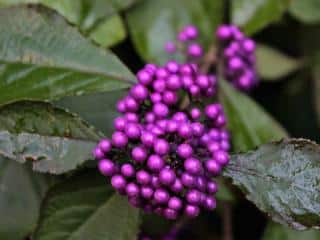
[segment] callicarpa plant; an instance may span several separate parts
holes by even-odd
[[[226,119],[222,105],[216,102],[207,104],[203,102],[206,98],[212,98],[216,96],[218,89],[216,75],[209,75],[201,69],[200,63],[203,52],[202,48],[198,43],[194,42],[198,36],[198,29],[192,25],[187,25],[178,35],[178,43],[168,42],[165,46],[166,52],[175,53],[177,44],[186,56],[187,62],[181,64],[175,61],[168,61],[163,67],[150,63],[137,73],[138,83],[132,86],[127,95],[117,103],[117,111],[123,115],[114,120],[115,131],[110,139],[102,139],[94,150],[93,154],[95,158],[99,160],[99,169],[102,174],[111,178],[111,185],[119,193],[127,196],[131,206],[142,208],[146,212],[153,212],[168,219],[176,219],[183,213],[189,217],[195,217],[199,215],[201,208],[212,210],[216,207],[216,201],[213,195],[218,191],[218,185],[211,178],[218,176],[229,161],[230,139],[229,132],[225,129]],[[217,31],[217,37],[224,47],[223,54],[225,65],[224,72],[233,84],[240,89],[248,90],[256,84],[257,78],[255,74],[254,59],[255,42],[249,39],[235,26],[221,25]],[[127,156],[131,161],[118,164],[118,160]]]
[[[258,0],[116,0],[66,0],[56,1],[0,0],[0,240],[191,240],[196,239],[247,240],[320,240],[320,168],[319,108],[320,5],[313,0]]]

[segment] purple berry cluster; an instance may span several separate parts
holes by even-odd
[[[191,25],[186,25],[179,33],[177,37],[178,43],[172,42],[167,42],[165,46],[165,50],[166,52],[171,54],[175,53],[178,49],[179,46],[185,48],[184,50],[188,56],[194,58],[198,58],[202,56],[203,54],[203,49],[199,43],[195,42],[199,35],[198,30],[195,26]]]
[[[95,158],[99,160],[99,170],[106,176],[111,178],[111,184],[119,193],[127,196],[129,201],[133,206],[142,208],[147,212],[153,212],[169,219],[175,219],[183,214],[189,217],[195,217],[199,215],[201,209],[213,210],[216,206],[214,195],[217,191],[217,185],[211,178],[218,175],[229,160],[229,135],[225,128],[226,120],[222,106],[218,103],[207,104],[202,112],[200,108],[191,105],[181,110],[180,106],[184,96],[189,96],[192,100],[197,101],[204,97],[212,96],[216,93],[217,85],[216,77],[200,73],[196,64],[180,64],[174,61],[169,61],[163,66],[148,64],[141,70],[137,74],[138,83],[131,88],[127,96],[120,100],[117,105],[117,109],[122,115],[114,120],[115,131],[112,135],[111,140],[102,139],[94,151]],[[130,159],[123,163],[119,162],[126,157]]]
[[[221,45],[221,56],[224,62],[224,72],[225,78],[231,82],[234,86],[240,90],[246,91],[250,90],[258,84],[255,63],[256,62],[255,55],[256,45],[253,39],[248,38],[243,34],[239,28],[233,25],[221,25],[217,30],[216,35]]]

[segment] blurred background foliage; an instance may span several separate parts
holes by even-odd
[[[259,43],[257,53],[257,65],[261,81],[258,87],[250,95],[284,127],[290,136],[308,138],[319,142],[320,110],[320,0],[170,0],[0,0],[0,6],[5,7],[20,4],[41,4],[53,9],[66,18],[68,22],[78,28],[80,32],[98,46],[111,49],[128,67],[132,72],[136,72],[147,61],[162,63],[169,59],[163,50],[165,42],[173,39],[180,28],[187,24],[195,24],[201,30],[201,41],[207,50],[210,45],[215,43],[214,34],[216,27],[223,22],[231,22],[238,25]],[[233,239],[292,240],[313,240],[320,239],[320,232],[316,230],[298,232],[272,222],[252,204],[243,198],[242,194],[225,183],[219,194],[219,200],[223,200],[225,204],[220,204],[217,213],[204,214],[199,218],[185,224],[181,229],[178,239],[221,239],[230,240],[226,234],[226,226],[232,228]],[[0,217],[0,239],[21,240],[26,232],[30,231],[36,222],[39,200],[50,183],[46,180],[40,185],[32,179],[44,177],[30,172],[29,168],[0,159],[0,171],[5,172],[0,177],[1,184],[7,183],[10,171],[19,176],[9,186],[13,189],[21,188],[30,189],[29,194],[16,197],[16,191],[0,195],[0,213],[14,215],[15,223],[8,221],[4,218]],[[60,99],[54,100],[54,104],[71,110],[108,135],[112,131],[111,120],[116,114],[114,107],[116,99],[124,93],[119,89],[108,93],[89,93],[79,96],[66,96]],[[157,238],[170,229],[170,224],[162,219],[145,216],[142,226],[143,231]],[[21,213],[23,198],[31,198],[27,202],[32,204],[23,207],[29,211]],[[226,219],[225,208],[231,210],[231,221]],[[11,202],[12,206],[5,205],[10,199],[20,198],[19,202]],[[20,219],[30,222],[21,228]],[[17,210],[14,212],[7,213],[8,208]],[[70,239],[68,238],[49,238],[53,239]],[[94,104],[98,102],[105,104]]]

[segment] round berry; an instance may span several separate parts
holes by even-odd
[[[147,165],[150,170],[155,172],[159,172],[164,167],[165,163],[164,161],[160,156],[156,155],[152,155],[148,158],[147,163]]]
[[[179,156],[183,158],[187,158],[191,157],[191,156],[193,152],[193,151],[192,147],[188,144],[180,144],[177,149],[177,152]]]
[[[109,176],[111,176],[115,174],[116,170],[116,166],[115,166],[114,162],[109,159],[104,159],[100,160],[100,161],[98,165],[99,170],[103,175],[111,177]]]
[[[111,179],[111,184],[113,187],[114,188],[117,190],[123,190],[126,186],[126,182],[125,178],[121,175],[114,175]]]
[[[184,163],[184,167],[187,172],[191,174],[200,174],[202,169],[201,162],[201,161],[195,158],[189,158],[187,159],[186,159]]]
[[[144,162],[147,158],[148,157],[147,152],[145,148],[140,146],[137,146],[133,148],[131,154],[132,158],[134,161],[135,162],[140,164]]]
[[[176,178],[176,176],[173,170],[172,170],[168,168],[165,168],[161,170],[159,174],[159,179],[162,184],[166,185],[170,185],[174,183]]]
[[[133,177],[135,174],[135,170],[133,166],[129,163],[126,163],[122,165],[121,168],[121,174],[124,176],[130,178],[128,177]]]
[[[138,183],[142,185],[146,185],[150,183],[151,179],[151,175],[146,171],[144,170],[139,170],[136,174],[136,179]]]

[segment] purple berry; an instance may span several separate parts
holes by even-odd
[[[147,161],[147,165],[150,170],[154,172],[159,172],[162,168],[163,170],[163,168],[165,164],[164,160],[159,156],[157,155],[151,155],[148,159]]]
[[[129,139],[136,139],[140,137],[141,133],[140,128],[138,124],[130,123],[126,125],[125,129],[125,133]]]
[[[146,86],[152,83],[153,79],[152,80],[152,76],[149,71],[144,70],[140,70],[137,74],[137,78],[140,83]]]
[[[200,174],[202,170],[201,161],[195,158],[189,158],[185,160],[184,165],[185,170],[189,173],[192,174],[197,175],[195,174]]]
[[[193,43],[188,46],[188,50],[187,50],[189,55],[193,57],[201,57],[203,53],[202,47],[198,44],[197,43]]]
[[[141,100],[139,101],[145,100],[148,96],[148,89],[144,86],[141,84],[136,84],[136,85],[132,87],[130,93],[131,91],[131,95],[137,100]]]
[[[126,163],[122,165],[121,168],[121,174],[124,176],[129,178],[134,176],[135,174],[135,170],[133,166],[129,163]]]
[[[191,175],[190,174],[185,172],[185,174],[184,172],[181,176],[181,181],[184,186],[189,187],[193,187],[195,184],[195,178]]]
[[[142,132],[141,137],[141,141],[145,146],[149,147],[153,146],[156,139],[156,137],[153,133],[145,131],[146,132]]]
[[[198,37],[198,30],[195,26],[191,25],[189,25],[184,28],[184,32],[186,36],[189,40],[192,40]]]
[[[161,204],[162,203],[167,203],[169,199],[170,195],[169,194],[166,190],[159,188],[161,189],[156,189],[154,193],[154,197],[155,201]]]
[[[232,34],[232,33],[229,27],[225,25],[221,25],[217,30],[216,35],[219,40],[224,41],[229,40],[231,38]]]
[[[174,196],[170,198],[168,203],[168,207],[175,210],[179,211],[182,208],[183,204],[182,200],[179,198]]]
[[[166,65],[167,70],[172,73],[177,73],[179,71],[179,67],[180,67],[178,63],[175,61],[168,61]]]
[[[212,210],[216,208],[216,200],[212,197],[206,197],[204,202],[204,206],[209,210]]]
[[[171,190],[176,193],[180,193],[183,189],[184,188],[180,180],[181,179],[176,178],[176,179],[172,186],[171,185]]]
[[[96,147],[93,151],[93,155],[95,159],[100,159],[104,158],[104,153],[101,149],[100,147]]]
[[[217,163],[218,163],[223,166],[227,165],[229,161],[229,157],[228,153],[227,153],[223,151],[217,151],[214,153],[214,157],[213,157]]]
[[[116,168],[114,162],[109,159],[104,159],[100,160],[100,161],[98,165],[99,170],[103,175],[111,177],[109,176],[111,176],[115,174],[116,170]]]
[[[176,51],[176,47],[175,43],[171,42],[167,42],[165,45],[165,50],[166,52],[171,54],[175,52]]]
[[[114,175],[111,179],[111,184],[113,187],[114,188],[119,191],[119,190],[123,190],[126,186],[126,182],[125,178],[121,175]]]
[[[175,220],[177,217],[178,216],[177,211],[174,210],[169,208],[166,208],[163,213],[166,218],[171,220]]]
[[[163,139],[157,139],[154,143],[154,152],[160,155],[164,155],[169,153],[170,147],[167,141]]]
[[[201,110],[198,108],[192,108],[190,112],[191,118],[195,120],[199,119],[201,116]]]
[[[169,110],[167,106],[165,104],[159,103],[155,103],[153,107],[153,111],[156,116],[160,118],[164,118],[165,117],[169,114]]]
[[[138,183],[142,185],[146,185],[150,183],[151,179],[151,175],[146,171],[144,170],[139,170],[136,174],[136,179]]]
[[[210,119],[216,119],[214,118],[218,117],[219,113],[220,113],[220,109],[219,105],[215,104],[209,104],[211,105],[207,105],[205,108],[205,112],[206,116]]]
[[[216,183],[212,181],[209,181],[207,184],[207,190],[209,194],[214,194],[218,191],[218,187]]]
[[[167,79],[166,85],[168,89],[173,90],[177,90],[181,88],[181,80],[179,76],[177,75],[170,75]]]
[[[128,183],[126,187],[126,192],[129,197],[135,197],[139,196],[140,190],[137,184],[133,183]]]
[[[187,216],[191,218],[194,218],[198,216],[200,212],[200,211],[199,207],[192,205],[188,205],[190,204],[186,205],[185,210],[186,217]]]
[[[106,139],[101,139],[99,143],[99,148],[105,153],[111,152],[110,151],[112,147],[110,140]]]
[[[115,147],[122,148],[126,146],[128,142],[128,138],[127,137],[124,133],[120,132],[117,131],[112,134],[112,143]]]
[[[164,79],[158,79],[154,81],[153,84],[153,89],[158,92],[164,92],[166,89],[166,83]]]
[[[188,203],[195,205],[199,205],[200,204],[201,196],[200,192],[197,190],[193,189],[189,191],[188,191],[186,195],[186,200],[187,198]]]
[[[147,152],[145,148],[140,146],[137,146],[133,148],[131,154],[132,158],[135,162],[140,164],[144,162],[147,158],[148,157]]]
[[[178,133],[180,137],[184,138],[188,138],[191,137],[192,133],[192,130],[190,124],[186,123],[182,123],[179,127],[178,129]]]
[[[218,175],[221,171],[221,167],[219,163],[217,163],[214,159],[210,159],[205,162],[205,166],[208,172],[213,175]]]
[[[142,186],[140,190],[141,192],[141,196],[146,199],[149,199],[153,197],[153,192],[154,192],[152,188],[147,186]]]
[[[177,151],[178,155],[182,158],[186,158],[191,157],[191,156],[193,152],[193,151],[192,147],[188,144],[180,144],[177,149]]]
[[[123,131],[125,128],[127,121],[122,117],[118,117],[114,119],[114,128],[118,131]]]
[[[172,91],[165,91],[163,94],[163,102],[167,105],[173,105],[177,103],[178,99],[178,97],[176,93]]]
[[[173,170],[172,170],[168,168],[165,168],[161,170],[159,174],[159,179],[162,184],[166,185],[170,185],[174,183],[176,178],[176,176]]]

